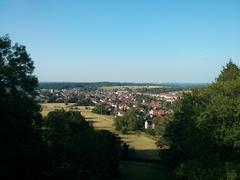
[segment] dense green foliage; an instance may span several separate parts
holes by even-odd
[[[230,61],[226,66],[215,83],[203,89],[195,90],[191,93],[185,94],[182,100],[179,101],[174,111],[174,116],[167,127],[164,136],[169,148],[170,149],[162,151],[161,156],[170,167],[173,168],[176,177],[183,179],[240,179],[240,78],[239,74],[240,70],[237,66]]]
[[[92,127],[79,112],[59,110],[50,112],[43,122],[40,112],[40,106],[36,100],[36,89],[38,82],[36,77],[32,75],[34,69],[33,62],[29,56],[24,46],[16,44],[13,47],[8,36],[4,36],[0,38],[0,111],[1,115],[0,138],[0,179],[32,179],[112,179],[118,175],[118,156],[123,148],[121,142],[112,133],[105,131],[95,131]]]
[[[16,177],[25,177],[27,174],[33,177],[37,170],[42,171],[41,161],[37,155],[39,152],[38,148],[41,146],[41,141],[39,137],[41,124],[40,106],[35,101],[36,94],[35,89],[38,82],[36,77],[32,75],[34,68],[33,63],[26,50],[25,46],[19,45],[20,44],[11,45],[11,41],[8,36],[0,37],[0,111],[1,115],[0,138],[0,160],[1,164],[0,171],[0,179],[13,179]]]
[[[240,70],[238,66],[232,62],[231,58],[230,61],[226,66],[227,67],[223,67],[223,69],[221,73],[217,79],[216,78],[217,82],[220,82],[235,80],[240,77]]]
[[[19,135],[24,136],[23,143],[28,139],[27,143],[31,141],[33,131],[32,124],[36,127],[40,124],[38,122],[40,115],[39,111],[41,107],[35,103],[34,99],[36,96],[35,88],[38,82],[36,77],[32,75],[34,69],[33,62],[27,53],[25,47],[21,45],[16,44],[13,46],[11,46],[11,42],[7,35],[3,37],[0,37],[0,99],[0,107],[2,120],[1,129],[2,134],[1,139],[9,138],[13,140],[11,141],[18,142],[22,140],[18,139],[14,139]],[[22,126],[23,129],[15,129],[16,126]]]
[[[113,108],[108,107],[110,106],[105,106],[107,105],[103,103],[100,103],[96,105],[92,110],[93,113],[104,115],[108,115],[112,114],[112,112]]]
[[[130,108],[124,115],[123,117],[116,117],[114,120],[114,125],[116,130],[124,132],[128,131],[132,131],[141,130],[144,126],[144,120],[143,116],[140,115],[134,108]]]
[[[82,83],[66,82],[59,83],[57,82],[40,82],[38,88],[41,89],[59,89],[57,90],[66,89],[75,88],[79,88],[83,91],[93,91],[97,90],[98,86],[97,84],[93,83]]]
[[[150,88],[139,88],[138,91],[142,93],[148,93],[152,94],[167,93],[177,91],[184,90],[184,88],[180,88],[174,87],[162,86],[164,87]]]
[[[111,133],[107,131],[95,131],[91,126],[79,112],[75,111],[56,110],[49,113],[45,119],[47,135],[45,137],[48,141],[51,154],[52,155],[48,158],[55,162],[54,168],[51,171],[51,177],[61,179],[77,179],[81,178],[86,179],[111,179],[118,175],[118,157],[117,144],[116,137]]]
[[[91,100],[82,95],[83,96],[79,96],[76,102],[76,105],[81,106],[93,106],[94,104]]]
[[[208,84],[206,83],[162,83],[162,85],[172,87],[183,89],[193,89],[207,87]]]
[[[172,117],[170,116],[166,116],[164,117],[155,117],[153,120],[154,126],[155,124],[154,130],[154,134],[159,137],[162,137],[164,135],[166,128],[166,127],[168,123]]]

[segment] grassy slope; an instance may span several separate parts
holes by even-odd
[[[165,179],[163,175],[165,174],[164,169],[158,165],[153,165],[144,163],[124,162],[120,162],[120,170],[122,178],[121,179],[148,179]],[[125,135],[119,134],[123,141],[124,141],[130,145],[130,147],[134,148],[136,153],[135,156],[137,157],[149,159],[158,159],[158,153],[156,145],[154,140],[148,137],[143,133],[133,133],[133,132]],[[91,121],[96,129],[105,129],[117,133],[113,127],[113,116],[100,115],[92,113],[91,110],[86,110],[85,107],[79,107],[78,110],[85,116],[87,120]],[[43,107],[42,112],[43,116],[47,115],[48,112],[57,109],[62,109],[60,108],[69,109],[71,104],[67,106],[62,103],[48,104],[43,104],[42,107]]]

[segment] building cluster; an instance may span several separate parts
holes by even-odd
[[[163,117],[172,113],[172,111],[169,107],[170,103],[171,104],[181,97],[182,93],[180,92],[175,92],[155,94],[144,94],[136,91],[130,90],[99,90],[86,92],[81,90],[77,88],[69,89],[57,90],[49,89],[51,90],[43,89],[39,90],[40,98],[44,101],[54,99],[54,102],[65,102],[66,100],[75,104],[78,100],[79,95],[80,96],[84,97],[89,100],[95,105],[102,104],[107,111],[111,114],[117,117],[117,116],[122,117],[130,108],[134,108],[139,114],[143,114],[147,117],[145,124],[145,128],[153,127],[151,119],[155,117]]]

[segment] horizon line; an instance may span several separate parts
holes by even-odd
[[[121,81],[39,81],[39,83],[119,83],[123,84],[125,83],[140,84],[157,84],[155,85],[162,84],[211,84],[208,82],[137,82]]]

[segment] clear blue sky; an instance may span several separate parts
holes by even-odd
[[[0,0],[0,36],[8,33],[13,41],[26,45],[36,67],[35,73],[41,81],[117,81],[140,82],[212,82],[218,74],[224,64],[231,58],[240,65],[240,0],[138,0],[32,0]]]

